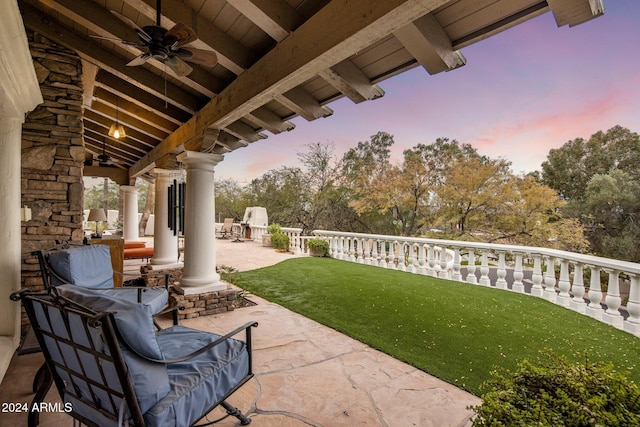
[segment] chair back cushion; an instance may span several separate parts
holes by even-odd
[[[109,246],[103,245],[87,245],[85,246],[71,248],[53,252],[48,255],[48,261],[51,269],[68,283],[87,288],[103,289],[113,287],[113,272]]]
[[[123,340],[135,351],[146,357],[162,360],[164,356],[158,343],[153,323],[151,307],[134,301],[118,298],[98,290],[94,290],[71,285],[62,285],[57,287],[60,294],[76,302],[97,312],[112,312],[118,329]],[[125,346],[121,346],[123,357],[129,369],[134,388],[141,411],[145,412],[166,395],[171,390],[166,366],[162,364],[149,362],[139,357]]]

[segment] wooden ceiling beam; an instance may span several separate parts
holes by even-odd
[[[391,0],[379,1],[357,0],[333,0],[272,49],[202,108],[196,115],[163,141],[146,156],[132,167],[130,176],[134,177],[144,172],[154,160],[174,150],[209,127],[223,128],[267,103],[279,94],[286,92],[316,76],[319,72],[337,64],[447,2],[447,0]]]
[[[435,74],[457,68],[466,64],[466,59],[460,52],[452,48],[452,43],[442,27],[437,20],[432,14],[427,14],[395,32],[394,35],[420,64],[422,65],[429,74]]]
[[[126,67],[128,61],[114,54],[89,38],[62,24],[53,17],[24,2],[23,0],[18,0],[25,26],[40,33],[51,40],[75,51],[83,58],[133,84],[143,88],[159,97],[164,98],[165,89],[166,87],[167,98],[170,102],[191,113],[195,113],[201,107],[203,100],[171,83],[164,80],[161,76],[157,76],[142,67]]]
[[[165,103],[165,100],[158,97],[131,83],[103,70],[99,70],[95,78],[95,86],[104,88],[120,97],[143,108],[147,108],[154,113],[178,125],[183,123],[193,116],[184,110],[172,104]]]
[[[84,129],[86,133],[91,132],[94,139],[102,141],[103,140],[109,144],[113,144],[111,137],[106,136],[105,132],[105,128],[99,125],[92,122],[84,121]],[[147,147],[141,144],[136,141],[129,138],[118,139],[118,144],[128,148],[132,153],[135,156],[141,157],[148,151]]]
[[[127,129],[127,139],[132,139],[149,148],[147,149],[153,149],[161,141],[142,133],[134,129]],[[96,113],[90,110],[85,110],[84,117],[84,122],[94,123],[100,126],[105,130],[103,132],[106,136],[109,128],[113,121],[110,119]]]
[[[262,139],[266,139],[267,136],[259,132],[249,125],[239,120],[230,124],[225,128],[228,133],[237,137],[250,143],[258,141]]]
[[[580,24],[604,14],[604,5],[602,0],[547,0],[548,4],[559,27],[566,25],[572,27]]]
[[[318,118],[327,117],[333,114],[333,110],[327,106],[323,106],[310,94],[301,87],[299,86],[281,95],[276,96],[275,100],[295,112],[297,114],[309,121],[312,121]]]
[[[255,124],[275,134],[291,130],[295,128],[295,124],[284,120],[267,108],[263,106],[253,111],[244,118],[251,121]]]
[[[259,27],[272,38],[278,42],[287,37],[291,31],[300,26],[304,21],[303,17],[292,7],[284,0],[228,0],[226,1]]]
[[[345,60],[332,67],[321,71],[317,74],[355,103],[359,103],[368,100],[378,99],[384,95],[384,91],[376,84],[372,84],[367,76],[350,60]]]
[[[140,121],[155,128],[164,133],[168,134],[176,130],[179,126],[174,123],[159,116],[154,114],[147,109],[139,107],[138,105],[126,99],[120,99],[120,97],[103,88],[99,87],[94,90],[94,98],[100,100],[100,102],[114,109],[114,112],[117,106],[118,112],[124,112],[126,115],[131,116]]]
[[[171,1],[162,3],[162,16],[161,23],[163,27],[169,29],[178,22],[182,22],[192,27],[198,36],[198,40],[189,44],[195,47],[210,50],[214,50],[218,56],[219,64],[237,75],[243,73],[255,60],[251,52],[209,21],[199,15],[185,3],[178,1]],[[156,18],[156,0],[123,0],[129,5],[155,22]]]
[[[119,109],[118,114],[118,121],[125,126],[125,131],[131,129],[136,130],[153,138],[160,140],[164,139],[170,132],[166,132],[140,120],[133,116],[129,115],[126,111]],[[103,116],[115,122],[114,118],[116,117],[116,108],[110,106],[104,103],[99,99],[95,99],[92,103],[91,109],[93,112]]]
[[[83,172],[83,176],[94,177],[99,177],[108,178],[120,185],[127,185],[129,182],[129,174],[127,170],[116,167],[85,166],[84,165]]]

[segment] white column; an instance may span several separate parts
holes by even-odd
[[[221,281],[216,269],[215,207],[214,198],[214,166],[223,159],[223,155],[187,151],[178,155],[178,160],[185,165],[186,174],[185,227],[184,272],[180,284],[175,290],[186,295],[197,294],[222,290],[227,288],[226,284]]]
[[[138,189],[134,186],[123,186],[120,187],[121,191],[121,197],[123,197],[123,235],[125,242],[135,241],[139,241],[138,218]]]
[[[181,180],[183,173],[181,170],[170,170],[157,168],[152,171],[155,177],[154,242],[154,254],[150,261],[153,269],[159,269],[173,267],[179,265],[178,248],[178,234],[169,228],[168,223],[169,209],[168,205],[169,195],[169,188],[173,183],[174,180]]]

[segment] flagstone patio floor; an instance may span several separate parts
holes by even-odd
[[[252,295],[251,300],[258,304],[219,315],[184,320],[180,323],[189,327],[220,333],[225,333],[249,321],[256,321],[260,324],[253,332],[255,377],[228,400],[252,419],[255,426],[425,426],[469,426],[472,413],[466,406],[480,404],[479,398],[333,330],[275,304]],[[255,242],[233,243],[227,240],[217,240],[217,264],[247,270],[270,265],[294,256],[290,254],[280,254]],[[14,356],[11,365],[0,387],[0,402],[31,402],[31,379],[43,360],[41,354]],[[72,425],[70,417],[62,413],[41,413],[40,426],[53,427]],[[27,417],[25,413],[0,413],[0,425],[25,426]],[[53,389],[44,400],[52,403],[60,401]],[[227,426],[237,425],[235,418],[230,418],[218,425]],[[137,262],[127,261],[127,270],[135,272]],[[223,412],[216,409],[207,418],[214,419]]]

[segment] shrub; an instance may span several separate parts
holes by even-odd
[[[281,232],[281,226],[277,223],[273,223],[267,227],[267,233],[270,234],[274,234],[280,232]]]
[[[323,239],[317,238],[312,238],[307,241],[307,246],[310,252],[312,251],[322,257],[329,256],[329,245],[327,241]]]
[[[586,358],[584,363],[570,364],[565,356],[557,356],[548,350],[542,353],[543,358],[536,363],[525,360],[519,364],[514,372],[503,369],[491,372],[493,378],[481,386],[490,390],[482,396],[482,405],[469,408],[477,413],[472,426],[605,426],[640,425],[640,389],[634,382],[626,380],[625,376],[615,371],[613,367],[602,362],[590,363]]]
[[[277,250],[288,251],[290,242],[288,235],[279,231],[274,233],[270,233],[271,235],[271,243],[273,247]]]

